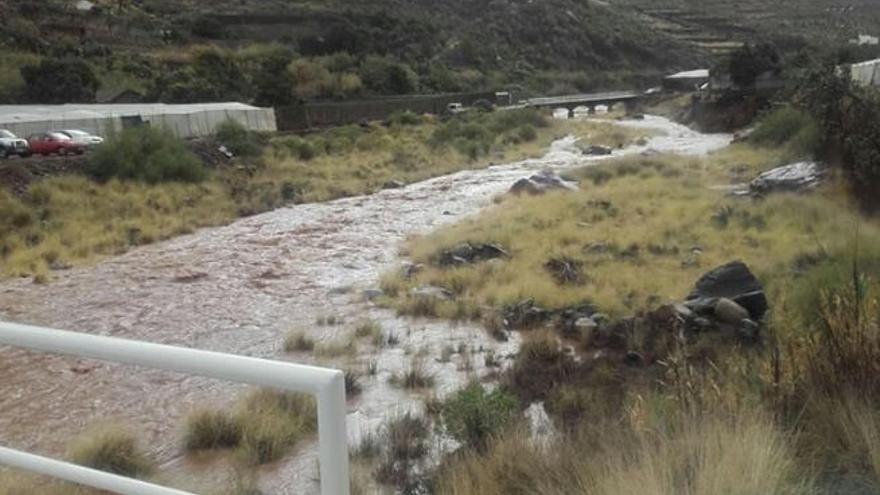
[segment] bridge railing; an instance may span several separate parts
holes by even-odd
[[[346,412],[344,378],[342,371],[296,364],[87,334],[11,323],[0,322],[0,344],[46,352],[63,354],[207,377],[230,381],[277,388],[314,395],[317,400],[318,417],[320,485],[322,495],[349,495],[349,465],[345,416]],[[87,486],[127,495],[192,495],[185,492],[107,473],[72,464],[6,448],[0,447],[0,463]]]
[[[624,92],[613,92],[586,94],[565,95],[554,97],[540,97],[527,100],[528,104],[533,106],[562,105],[570,103],[599,103],[609,101],[622,101],[639,99],[642,95],[634,91],[626,91]]]

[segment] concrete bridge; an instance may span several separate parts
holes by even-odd
[[[640,99],[643,95],[639,92],[635,91],[627,91],[623,92],[612,92],[588,94],[582,94],[553,97],[535,98],[527,100],[526,106],[540,108],[550,108],[554,109],[563,108],[567,109],[569,113],[569,118],[574,118],[574,113],[576,108],[588,108],[590,113],[594,113],[597,106],[607,106],[609,110],[616,104],[622,103],[626,106],[627,112],[633,111],[637,106]]]

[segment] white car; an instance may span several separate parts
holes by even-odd
[[[71,138],[75,143],[83,145],[87,147],[91,147],[104,143],[104,137],[97,136],[81,130],[63,130],[58,132]]]
[[[462,103],[456,102],[452,102],[454,103],[449,103],[447,106],[447,112],[451,114],[457,114],[466,111]]]
[[[21,157],[26,157],[30,155],[29,145],[27,141],[19,138],[9,131],[4,129],[0,129],[0,158],[6,158],[12,155],[18,155]]]

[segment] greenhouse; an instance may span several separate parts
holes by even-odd
[[[75,104],[53,105],[0,105],[0,127],[23,137],[36,133],[52,130],[77,129],[100,135],[128,127],[147,125],[167,128],[177,136],[183,138],[199,137],[213,134],[218,125],[232,119],[252,131],[277,131],[275,113],[272,108],[260,108],[240,103],[225,103],[185,104]]]

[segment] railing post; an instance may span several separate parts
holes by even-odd
[[[346,406],[344,376],[343,372],[337,371],[336,377],[318,393],[317,400],[319,437],[320,441],[319,450],[319,465],[322,495],[350,495],[349,466],[346,423]]]

